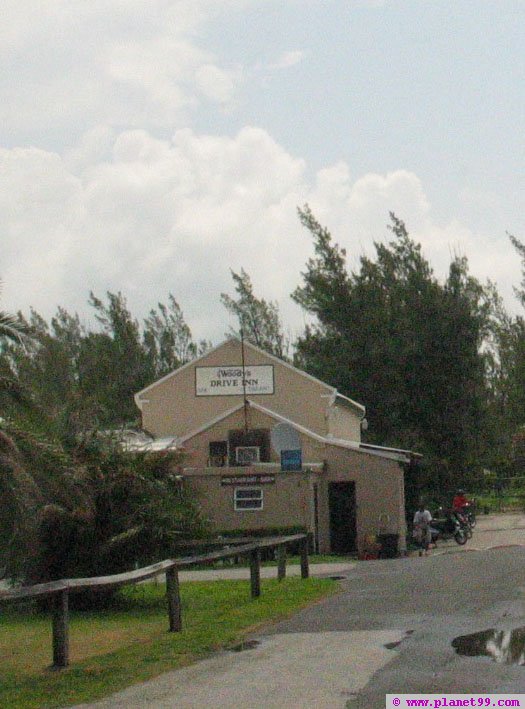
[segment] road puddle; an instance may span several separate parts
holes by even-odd
[[[477,633],[456,637],[452,642],[452,646],[460,656],[487,656],[497,663],[519,665],[525,665],[525,626],[511,630],[501,630],[489,629]]]
[[[388,642],[383,645],[387,649],[394,649],[398,647],[401,643],[414,633],[414,630],[410,629],[412,630],[406,630],[404,636],[399,640],[392,642]]]

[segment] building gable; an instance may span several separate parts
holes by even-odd
[[[263,415],[263,419],[257,418],[255,425],[259,427],[264,421],[264,425],[273,427],[277,424],[284,423],[294,428],[301,437],[303,441],[307,439],[319,445],[350,450],[366,456],[385,458],[406,463],[415,458],[421,458],[420,454],[402,449],[388,448],[376,445],[369,445],[334,437],[330,435],[324,436],[306,428],[255,402],[247,399],[247,419],[248,427],[254,427],[254,416]],[[176,441],[177,446],[185,447],[204,433],[219,428],[229,421],[233,422],[233,426],[242,427],[244,422],[241,412],[244,407],[244,403],[240,403],[197,429],[190,432]]]
[[[242,348],[239,339],[232,338],[142,390],[134,399],[142,412],[143,428],[156,437],[171,436],[181,438],[223,414],[244,401],[245,394],[253,401],[300,425],[322,436],[330,433],[328,411],[338,396],[336,389],[249,343],[244,342],[244,370]],[[364,407],[346,398],[345,406],[355,420],[353,430],[359,430],[359,421],[364,414]]]

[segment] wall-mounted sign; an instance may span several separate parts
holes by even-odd
[[[281,467],[282,471],[302,471],[302,452],[300,448],[295,450],[281,450]]]
[[[274,394],[274,370],[273,365],[246,365],[245,367],[239,366],[195,367],[196,379],[196,396],[220,396],[243,395],[244,389],[247,395],[262,394]]]
[[[254,475],[229,475],[221,476],[221,486],[261,485],[266,484],[275,484],[275,475],[256,474]]]

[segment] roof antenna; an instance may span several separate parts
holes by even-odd
[[[248,433],[248,414],[247,410],[248,406],[248,402],[246,396],[246,385],[245,364],[244,341],[244,334],[242,326],[240,329],[241,343],[242,369],[243,398],[244,402],[244,425],[245,435],[249,434]]]

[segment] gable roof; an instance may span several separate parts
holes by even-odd
[[[287,368],[305,378],[311,381],[326,387],[331,396],[332,404],[336,398],[341,400],[345,404],[358,410],[364,416],[366,407],[339,393],[336,388],[320,380],[315,377],[268,352],[252,344],[252,343],[244,339],[244,347],[252,350],[266,357],[272,361]],[[141,411],[143,402],[142,395],[166,381],[178,376],[181,372],[193,365],[202,360],[228,343],[232,342],[241,343],[238,337],[229,337],[218,345],[196,358],[176,369],[154,382],[135,394],[134,398],[137,406]]]
[[[139,409],[142,409],[141,404],[142,400],[140,399],[141,395],[174,377],[179,375],[183,371],[219,349],[233,338],[229,338],[223,341],[218,345],[212,348],[201,355],[191,360],[180,367],[170,372],[138,392],[134,396],[135,402]]]
[[[291,426],[297,431],[321,444],[334,446],[351,450],[358,453],[395,460],[399,462],[409,462],[412,457],[422,457],[412,452],[399,449],[385,448],[378,446],[364,446],[357,442],[334,438],[330,436],[323,436],[289,419],[254,401],[247,399],[249,407],[267,415],[280,423],[285,423]],[[175,443],[178,447],[222,421],[243,408],[245,403],[242,402],[217,416],[198,428],[177,439]]]

